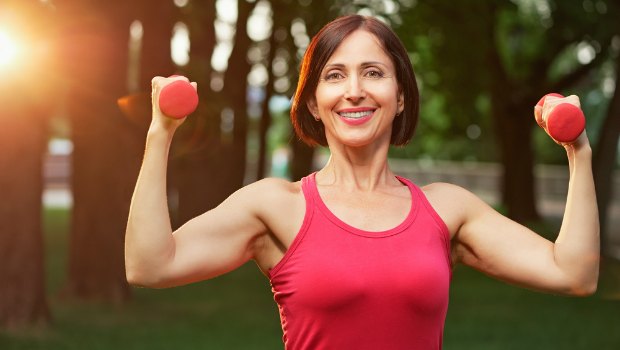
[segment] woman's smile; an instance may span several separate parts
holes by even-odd
[[[360,125],[365,123],[370,120],[371,120],[374,115],[375,108],[369,108],[362,107],[356,108],[344,109],[337,112],[340,117],[342,121],[349,125],[354,126]]]

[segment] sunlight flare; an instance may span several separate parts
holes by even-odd
[[[0,67],[7,66],[16,61],[17,55],[18,57],[19,47],[7,31],[0,29]]]

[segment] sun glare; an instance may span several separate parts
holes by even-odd
[[[18,46],[15,42],[9,35],[6,31],[0,30],[0,66],[5,66],[15,61],[17,55],[19,50]]]

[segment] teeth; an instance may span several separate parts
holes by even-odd
[[[338,114],[342,116],[343,117],[353,119],[357,119],[365,117],[370,115],[374,111],[364,111],[362,112],[342,112]]]

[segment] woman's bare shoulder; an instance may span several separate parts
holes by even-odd
[[[243,197],[243,201],[247,203],[261,212],[269,209],[275,207],[279,209],[284,209],[287,205],[291,205],[295,202],[303,199],[302,185],[300,181],[293,182],[286,179],[278,178],[265,178],[247,185],[238,191],[238,195]]]
[[[467,189],[458,185],[442,182],[435,182],[421,187],[422,190],[431,204],[444,207],[467,209],[471,209],[472,206],[485,205],[484,201],[475,194]]]
[[[289,195],[294,195],[301,194],[301,181],[297,181],[293,182],[286,179],[281,178],[269,177],[270,178],[265,178],[252,183],[246,186],[249,192],[253,193],[260,192],[264,192],[264,195],[284,196]]]
[[[247,186],[247,197],[252,203],[254,213],[265,225],[271,234],[264,235],[258,247],[255,257],[261,269],[265,271],[274,266],[282,257],[287,248],[291,245],[297,233],[301,228],[306,208],[301,182],[292,182],[285,179],[275,178],[265,178]]]
[[[454,200],[456,196],[456,198],[460,199],[469,195],[474,195],[464,188],[458,185],[453,184],[444,182],[436,182],[428,184],[421,186],[421,189],[427,197],[431,202],[436,201],[446,201]]]
[[[474,194],[468,190],[458,185],[442,182],[437,182],[426,185],[421,188],[430,204],[443,220],[450,230],[451,234],[455,234],[459,227],[463,224],[469,210],[481,204],[481,200]]]

